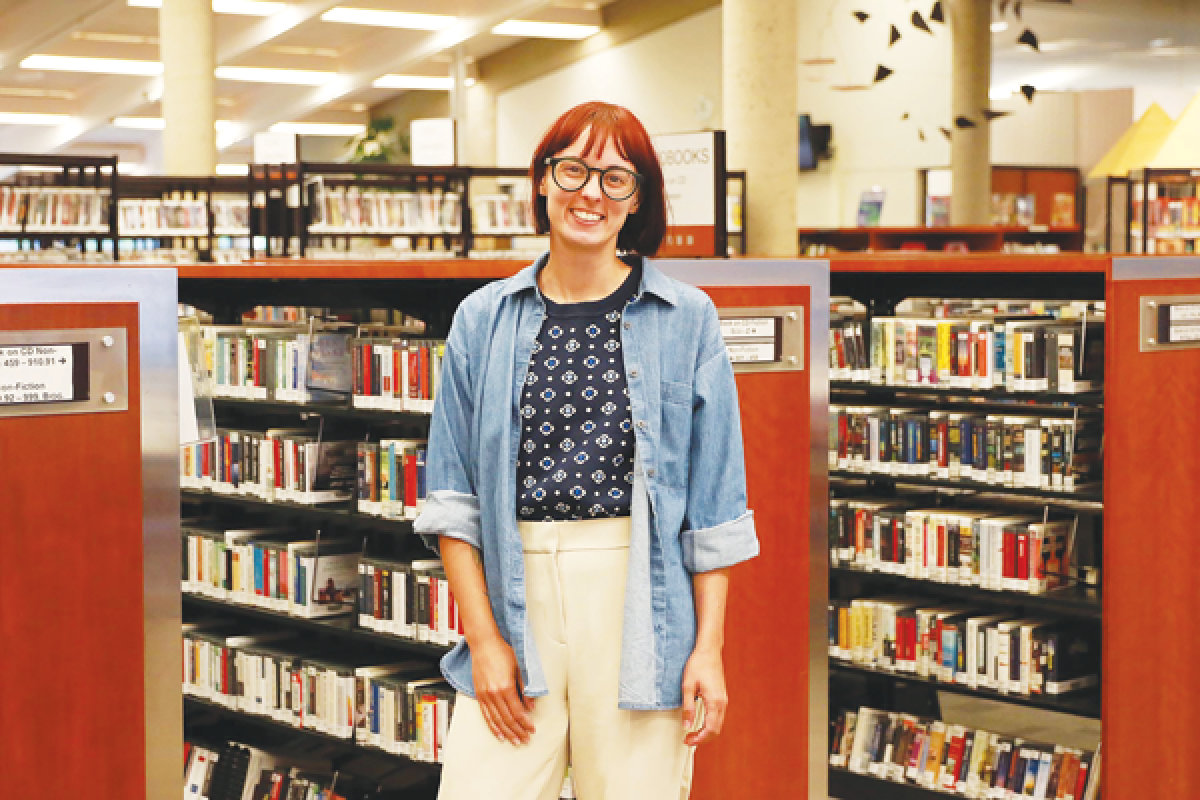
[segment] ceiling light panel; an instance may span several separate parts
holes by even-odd
[[[74,99],[76,93],[68,90],[26,87],[0,87],[0,96],[9,97],[46,98],[69,100]]]
[[[20,125],[53,126],[64,124],[71,119],[69,115],[61,114],[28,113],[22,112],[0,112],[0,125]]]
[[[441,30],[451,25],[456,21],[456,17],[443,15],[347,7],[338,6],[325,13],[321,17],[322,21],[361,25],[427,31]]]
[[[82,31],[76,31],[71,34],[72,40],[121,44],[134,44],[157,45],[159,41],[158,37],[136,34]]]
[[[95,58],[39,54],[33,54],[19,63],[22,69],[140,76],[156,76],[162,74],[163,69],[162,62],[125,59]]]
[[[447,91],[453,89],[454,78],[446,76],[431,76],[390,74],[373,81],[374,88],[391,89]]]
[[[336,72],[255,67],[221,66],[216,68],[215,74],[218,79],[243,82],[270,83],[315,86],[327,85],[338,77]]]
[[[116,117],[111,121],[114,127],[143,130],[165,130],[165,119],[161,117]],[[220,131],[228,129],[233,123],[229,120],[215,120],[215,130]]]
[[[348,137],[363,134],[366,130],[366,125],[354,123],[285,122],[280,122],[271,126],[270,131],[276,133],[289,133],[301,135],[320,136],[335,136]]]
[[[219,176],[245,176],[249,174],[249,164],[235,164],[227,163],[225,164],[217,164],[215,167],[215,174]]]
[[[286,8],[287,3],[277,2],[267,2],[263,0],[213,0],[212,8],[215,13],[263,17],[272,15]],[[161,8],[163,0],[127,0],[127,5],[131,7],[148,8]]]
[[[523,20],[510,20],[496,26],[492,30],[493,34],[509,36],[574,40],[580,40],[591,36],[600,31],[599,26],[568,23],[546,22]]]

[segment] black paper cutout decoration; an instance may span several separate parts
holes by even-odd
[[[955,120],[955,124],[956,128],[961,129],[976,128],[977,124],[970,118],[963,116],[958,116]]]
[[[1012,112],[1008,111],[999,111],[991,109],[983,109],[981,113],[985,120],[989,122],[997,118],[1011,115]]]
[[[903,120],[907,120],[911,117],[909,112],[905,112],[902,116],[901,119]]]
[[[999,0],[998,7],[998,12],[1002,15],[1006,10],[1010,0]]]
[[[944,24],[945,20],[944,14],[943,5],[941,0],[937,0],[934,5],[931,12],[930,17],[932,21]]]
[[[922,141],[926,141],[926,137],[924,131],[919,129],[918,130],[918,136],[921,142]]]
[[[1017,0],[1013,6],[1013,10],[1014,14],[1019,21],[1022,16],[1022,0]]]
[[[853,16],[861,23],[865,22],[870,16],[867,12],[859,11],[853,12]]]
[[[895,25],[892,25],[890,35],[889,47],[894,45],[901,37],[900,31],[898,29]]]
[[[877,83],[884,80],[893,74],[895,71],[883,65],[878,65],[876,73],[875,72],[874,82]]]
[[[1017,44],[1024,44],[1030,46],[1034,51],[1039,51],[1039,43],[1035,34],[1030,29],[1026,29],[1017,40]]]
[[[952,133],[950,129],[943,127],[938,128],[948,141],[952,139]]]
[[[914,11],[911,18],[912,25],[917,28],[924,31],[924,32],[932,34],[932,31],[919,12]]]
[[[1020,89],[1021,93],[1025,96],[1028,102],[1032,103],[1036,90],[1034,86],[1026,84],[1021,86]]]

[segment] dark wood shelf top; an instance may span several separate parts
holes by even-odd
[[[1032,613],[1100,621],[1102,615],[1102,599],[1099,591],[1089,593],[1075,588],[1058,589],[1042,594],[986,589],[974,586],[911,578],[904,576],[846,566],[834,566],[830,568],[831,578],[855,579],[917,595],[937,596],[972,601],[988,607],[1000,606],[1028,611]]]
[[[862,675],[874,679],[925,685],[937,690],[973,697],[979,697],[1000,702],[1058,712],[1093,719],[1101,719],[1101,694],[1099,688],[1084,690],[1061,695],[1005,693],[983,688],[972,688],[967,685],[942,681],[913,674],[894,672],[846,662],[830,657],[829,670]]]
[[[832,272],[904,272],[1020,273],[1092,273],[1107,275],[1111,267],[1112,256],[1074,253],[1040,254],[1014,254],[999,252],[954,253],[901,251],[866,253],[835,253],[822,257],[830,260]]]
[[[1098,410],[1103,408],[1104,394],[1102,390],[1074,393],[1028,392],[1011,392],[1001,389],[984,390],[931,386],[893,386],[853,381],[830,381],[833,402],[875,400],[890,404],[917,403],[936,403],[934,410],[993,412],[1019,415],[1028,413],[1045,414],[1053,416],[1071,416],[1077,408],[1081,410]]]
[[[349,640],[388,647],[438,659],[451,649],[437,644],[422,642],[388,634],[380,633],[362,628],[357,625],[353,615],[318,618],[305,618],[274,610],[220,600],[185,591],[182,595],[185,605],[217,612],[258,619],[267,619],[303,631],[323,633]]]
[[[1037,501],[1039,504],[1060,505],[1086,510],[1101,511],[1103,506],[1103,492],[1098,484],[1087,484],[1073,491],[1060,491],[1041,489],[1008,487],[974,481],[958,480],[945,480],[916,476],[909,476],[836,469],[830,469],[829,477],[844,480],[858,480],[937,488]]]
[[[278,415],[306,415],[358,419],[365,421],[403,423],[421,425],[428,425],[432,416],[428,413],[407,411],[397,411],[357,408],[349,405],[327,404],[305,404],[277,401],[218,397],[213,399],[214,406],[218,409],[249,413],[262,413]]]
[[[925,788],[911,783],[901,783],[882,779],[866,774],[855,773],[845,769],[828,767],[828,796],[850,800],[933,800],[940,798],[962,796]]]
[[[181,497],[185,502],[218,504],[250,511],[279,514],[315,523],[323,522],[392,533],[400,535],[411,535],[413,531],[413,521],[405,519],[391,519],[360,513],[349,504],[354,501],[338,504],[308,505],[284,502],[268,502],[255,497],[225,494],[195,489],[181,489]]]
[[[303,259],[258,259],[237,264],[191,264],[178,266],[180,280],[205,279],[356,280],[433,280],[452,279],[489,280],[509,277],[532,262],[525,260],[468,258],[443,258],[400,260],[327,260],[307,258]]]

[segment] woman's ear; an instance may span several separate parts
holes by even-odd
[[[538,187],[538,194],[541,196],[547,196],[547,177],[544,173]]]
[[[640,210],[640,191],[635,191],[631,204],[629,212],[629,215],[634,215]]]

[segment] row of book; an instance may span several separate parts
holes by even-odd
[[[1101,774],[1101,750],[1089,751],[1058,745],[1041,744],[956,724],[863,707],[839,712],[831,722],[829,765],[891,781],[911,784],[964,797],[985,800],[1015,800],[1022,797],[1037,800],[1096,800]]]
[[[269,502],[287,502],[305,504],[335,503],[351,500],[355,495],[357,472],[357,442],[348,440],[328,441],[305,429],[270,429],[264,432],[226,429],[218,429],[216,438],[182,445],[180,462],[181,488],[253,497]]]
[[[330,763],[313,763],[311,758],[298,759],[276,755],[236,741],[211,747],[185,740],[184,777],[184,800],[350,800],[344,790],[338,791],[338,781]]]
[[[441,368],[445,353],[445,340],[371,338],[353,340],[352,404],[356,407],[368,409],[432,413],[441,378]]]
[[[829,653],[832,658],[875,669],[933,679],[942,682],[1021,695],[1060,695],[1099,684],[1100,656],[1099,637],[1085,625],[1045,619],[1024,618],[1014,612],[988,613],[970,607],[937,605],[926,600],[904,597],[881,597],[831,601],[829,605]]]
[[[915,509],[908,502],[853,499],[830,499],[830,564],[936,582],[1039,595],[1067,585],[1071,579],[1071,561],[1078,520],[1028,515],[944,508]]]
[[[407,562],[363,557],[361,540],[344,537],[318,539],[310,534],[287,528],[228,529],[213,524],[192,521],[182,527],[182,590],[187,593],[310,619],[353,615],[360,628],[415,641],[448,646],[462,639],[462,622],[440,560],[432,559]]]
[[[357,508],[360,513],[395,519],[415,519],[424,505],[425,493],[425,477],[426,439],[384,439],[377,442],[359,442],[357,448],[358,483],[357,488]]]
[[[310,332],[309,326],[292,328],[257,328],[250,326],[218,326],[206,325],[199,328],[201,372],[211,386],[213,396],[301,403],[337,402],[345,403],[350,390],[352,335],[340,332]]]
[[[894,386],[922,386],[957,389],[1074,393],[1100,388],[1104,377],[1104,323],[1095,319],[1068,320],[1039,316],[998,314],[971,318],[873,317],[869,322],[859,319],[836,320],[831,324],[829,344],[831,379]]]
[[[438,675],[436,666],[423,662],[366,665],[316,656],[307,645],[288,632],[247,632],[230,628],[226,623],[185,623],[183,634],[184,693],[242,713],[266,717],[280,723],[371,746],[418,761],[441,762],[443,744],[456,694]]]
[[[857,406],[829,406],[829,468],[866,473],[925,478],[1016,488],[1073,491],[1102,477],[1103,425],[1101,417],[1087,414],[1071,419],[1018,415],[980,414]]]
[[[1185,234],[1194,237],[1200,237],[1200,196],[1186,197],[1157,197],[1151,200],[1148,209],[1149,224],[1154,236],[1165,236]],[[1142,201],[1136,198],[1133,202],[1133,213],[1132,220],[1140,226],[1142,218]]]
[[[26,187],[0,186],[0,231],[57,232],[108,232],[110,192],[105,188],[69,187]]]
[[[176,235],[203,236],[208,234],[208,204],[205,199],[120,198],[118,204],[118,218],[119,230],[122,235]],[[248,201],[246,197],[221,196],[212,198],[213,225],[215,235],[248,235]]]
[[[526,196],[522,197],[506,194],[494,194],[471,197],[472,223],[473,233],[488,235],[521,234],[531,234],[535,232],[535,222],[531,199]]]
[[[310,208],[312,217],[309,229],[311,233],[461,233],[461,194],[435,189],[428,191],[408,191],[351,187],[325,187],[317,193]]]

